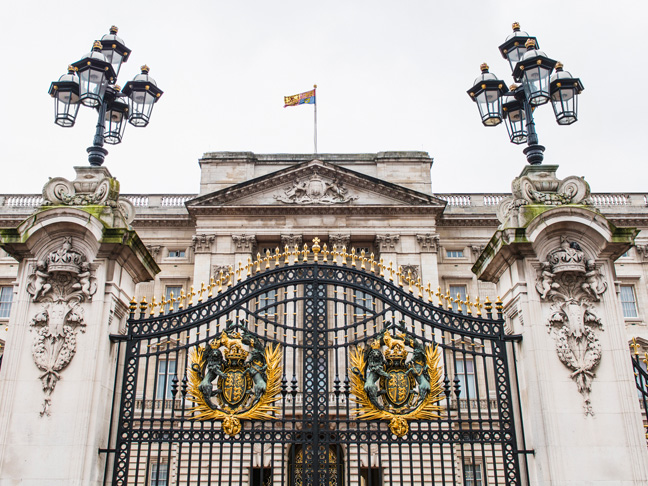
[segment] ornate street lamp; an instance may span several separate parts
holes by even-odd
[[[494,82],[487,83],[484,73],[488,73],[488,67],[482,64],[482,83],[478,84],[478,77],[474,86],[468,92],[472,99],[477,102],[482,122],[488,126],[495,126],[505,119],[510,141],[515,144],[527,143],[527,147],[523,150],[530,164],[542,164],[544,147],[539,144],[533,117],[533,109],[551,101],[558,124],[568,125],[577,121],[577,97],[584,89],[580,79],[572,77],[570,73],[562,71],[562,65],[547,56],[539,47],[536,38],[521,30],[519,23],[513,23],[513,32],[499,48],[503,57],[508,60],[515,81],[521,85],[512,85],[509,91],[503,90],[499,92],[493,89]],[[491,88],[486,106],[484,99],[487,88]],[[495,113],[495,109],[501,106],[500,118]],[[482,86],[482,92],[478,92],[478,86]],[[485,116],[485,105],[489,110]],[[554,67],[557,71],[552,75]]]
[[[123,93],[115,83],[122,64],[128,60],[131,52],[117,35],[118,29],[114,25],[108,34],[103,36],[101,41],[95,41],[91,52],[70,66],[67,73],[51,84],[49,93],[55,100],[55,123],[64,127],[74,126],[79,104],[96,108],[99,115],[93,145],[87,149],[90,166],[101,166],[108,152],[102,145],[121,143],[127,120],[134,126],[144,127],[148,124],[154,104],[163,93],[148,75],[149,67],[143,66],[141,74],[136,76],[134,80],[127,83]]]

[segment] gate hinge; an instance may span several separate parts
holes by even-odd
[[[116,451],[116,449],[105,449],[99,448],[98,450],[98,454],[107,453],[115,453]]]
[[[126,341],[129,339],[128,335],[118,334],[110,334],[109,337],[110,341],[113,343],[121,341]]]
[[[519,455],[520,454],[535,455],[535,451],[534,449],[532,450],[519,450],[517,451]]]
[[[520,334],[506,334],[502,337],[504,341],[508,341],[521,342],[523,338],[524,337]]]

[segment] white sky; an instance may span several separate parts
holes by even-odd
[[[466,93],[485,60],[497,76],[511,85],[510,69],[498,50],[515,21],[538,39],[541,49],[583,82],[585,89],[579,100],[579,121],[572,126],[558,127],[550,104],[535,110],[540,143],[546,146],[545,163],[560,164],[558,176],[584,175],[594,191],[646,192],[647,160],[644,144],[648,126],[646,26],[648,6],[642,1],[547,0],[532,2],[490,1],[273,1],[172,1],[52,2],[38,1],[4,2],[2,9],[3,73],[1,77],[0,160],[3,165],[0,193],[38,193],[49,176],[74,179],[73,165],[87,165],[86,147],[91,145],[97,117],[93,110],[82,106],[75,127],[64,129],[54,124],[53,102],[47,93],[50,83],[65,73],[68,64],[82,58],[113,23],[132,52],[130,61],[122,66],[118,84],[122,86],[139,72],[139,65],[147,63],[159,87],[166,92],[155,107],[150,125],[144,129],[127,126],[123,144],[109,147],[105,165],[120,180],[123,193],[197,193],[199,184],[198,158],[208,151],[250,151],[258,153],[313,153],[313,106],[283,107],[283,96],[306,91],[318,84],[319,153],[357,153],[402,150],[425,150],[435,159],[432,174],[434,192],[504,192],[526,163],[522,147],[509,143],[504,125],[488,129],[481,125],[476,107]]]

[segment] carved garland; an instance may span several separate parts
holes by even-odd
[[[594,261],[586,259],[583,251],[576,242],[569,242],[566,237],[561,237],[560,246],[549,253],[546,261],[541,263],[536,285],[536,289],[543,301],[550,302],[550,316],[547,323],[548,329],[555,341],[557,354],[562,363],[572,371],[571,377],[576,383],[579,392],[583,397],[585,415],[594,415],[590,400],[590,396],[595,370],[601,361],[601,345],[596,333],[603,329],[602,321],[596,314],[595,303],[599,302],[602,294],[607,290],[607,285]]]
[[[43,260],[39,261],[33,266],[27,289],[33,302],[42,303],[41,310],[32,318],[30,326],[36,333],[32,349],[33,358],[36,365],[42,372],[40,377],[45,395],[40,416],[50,415],[51,395],[60,377],[60,373],[70,362],[75,355],[77,331],[84,332],[85,324],[82,303],[91,300],[96,291],[96,285],[91,266],[81,252],[73,249],[71,237],[65,237],[60,248],[49,253]]]

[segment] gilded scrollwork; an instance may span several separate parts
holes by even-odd
[[[570,242],[563,235],[559,247],[548,253],[546,261],[541,263],[536,284],[536,288],[542,300],[550,304],[547,326],[554,339],[559,360],[571,371],[571,376],[584,400],[584,410],[586,415],[594,415],[590,397],[595,370],[602,358],[601,344],[596,333],[603,329],[602,320],[596,315],[596,304],[607,289],[607,285],[598,267],[593,259],[587,259],[585,253],[575,241]]]

